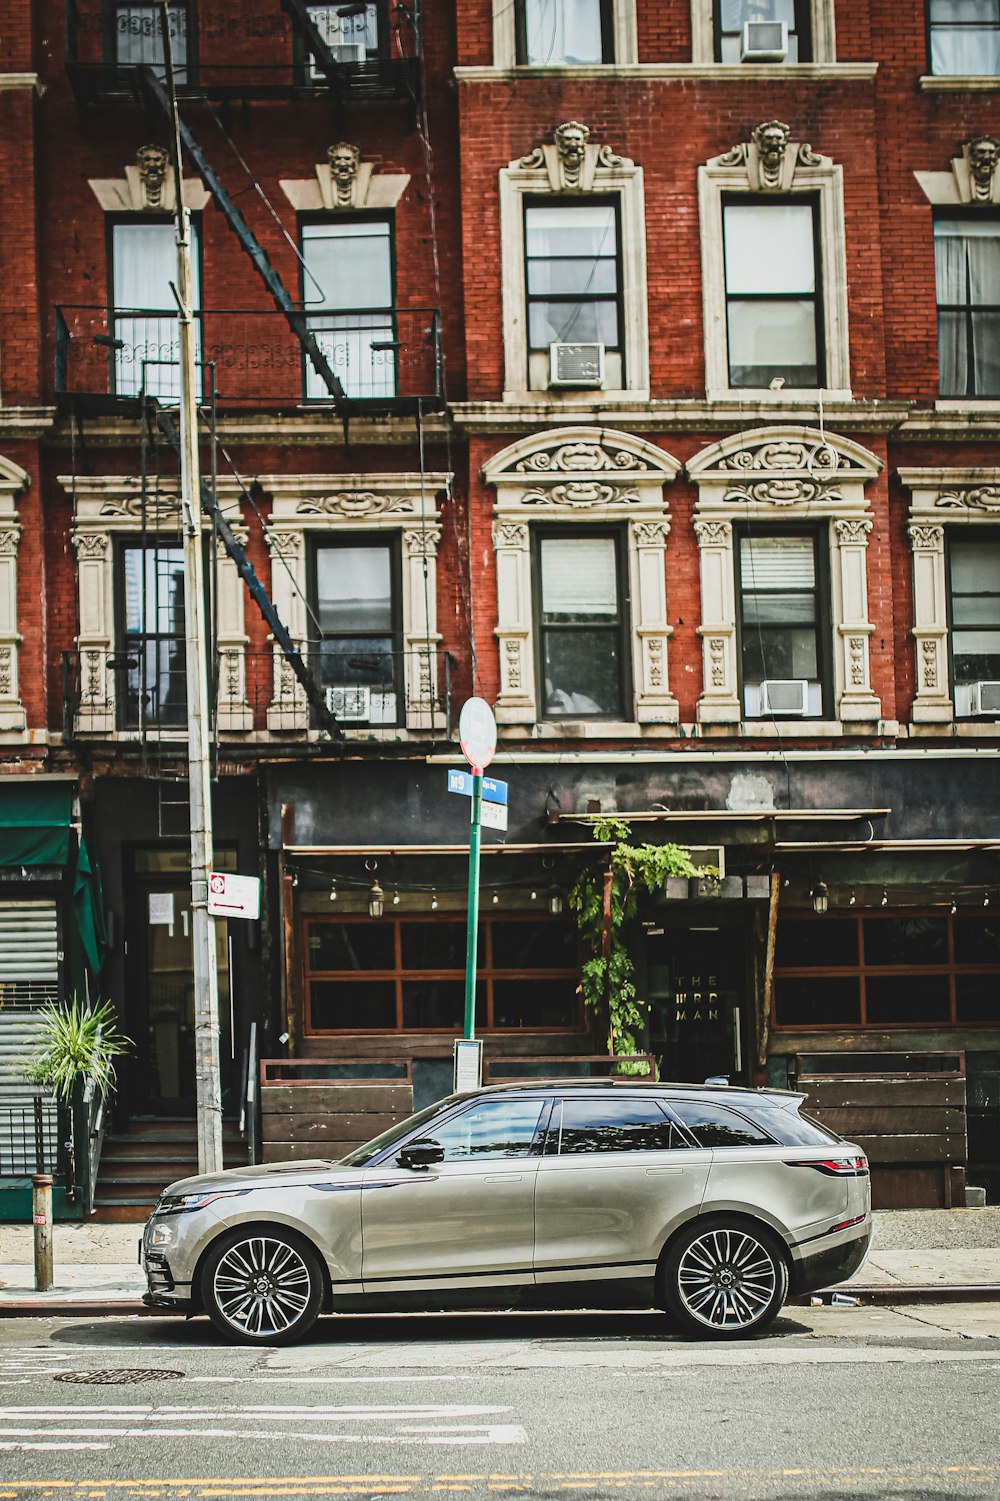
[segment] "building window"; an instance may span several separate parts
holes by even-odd
[[[775,1026],[799,1029],[856,1027],[996,1025],[998,987],[1000,983],[1000,918],[987,915],[912,912],[903,914],[785,918],[778,925],[775,965]]]
[[[394,725],[400,722],[402,667],[398,610],[400,596],[398,550],[393,540],[367,539],[318,542],[315,551],[315,612],[320,635],[318,646],[320,677],[331,710],[344,725]]]
[[[176,304],[171,287],[177,280],[177,253],[174,224],[170,220],[130,220],[110,222],[110,330],[113,342],[109,353],[111,391],[120,396],[137,396],[142,391],[167,403],[180,400],[180,349]],[[196,319],[196,356],[200,358],[200,274],[197,224],[192,220],[192,301]]]
[[[928,12],[930,71],[936,75],[997,75],[1000,71],[1000,0],[930,0]]]
[[[725,202],[723,207],[729,382],[732,387],[766,388],[776,379],[793,388],[812,388],[824,382],[816,246],[816,207],[812,202],[766,201]]]
[[[771,54],[758,60],[797,63],[811,60],[809,0],[717,0],[715,11],[716,31],[716,60],[729,64],[755,60],[755,53]]]
[[[744,714],[748,718],[801,716],[820,717],[824,714],[822,605],[817,535],[752,535],[739,537],[740,636]]]
[[[348,397],[359,400],[395,397],[397,386],[397,356],[393,302],[393,256],[391,223],[385,219],[339,219],[302,224],[302,287],[303,303],[309,313],[308,325]],[[307,399],[330,400],[326,384],[307,359],[305,363],[305,391]]]
[[[986,536],[966,535],[948,539],[951,642],[955,711],[958,717],[986,716],[993,720],[1000,719],[1000,540]]]
[[[462,919],[307,919],[305,946],[307,1010],[306,1031],[310,1033],[388,1031],[461,1031],[463,1026],[466,925]],[[481,917],[476,1010],[478,1031],[570,1030],[580,1026],[579,973],[575,932],[572,924],[551,920]]]
[[[518,0],[516,12],[516,59],[519,64],[576,66],[600,64],[614,61],[611,0]]]
[[[938,216],[934,223],[935,266],[938,310],[940,395],[944,396],[1000,397],[1000,219]]]
[[[538,621],[539,700],[544,718],[599,716],[620,718],[623,712],[627,658],[619,534],[611,533],[583,535],[541,535],[536,546],[539,602]]]
[[[307,6],[309,16],[336,62],[347,65],[361,64],[388,54],[387,40],[389,33],[387,0],[370,0],[366,3],[347,5],[340,3]],[[325,73],[307,47],[300,43],[302,67],[309,82],[325,80]]]
[[[122,655],[110,663],[117,676],[120,725],[124,728],[185,728],[187,721],[184,590],[184,556],[181,542],[146,543],[129,541],[121,546],[120,605]]]
[[[553,344],[599,344],[622,365],[618,217],[614,203],[556,203],[525,206],[525,248],[529,337],[529,354],[548,354]],[[615,384],[623,384],[624,372]]]
[[[166,75],[160,5],[153,3],[131,3],[127,0],[113,0],[106,19],[110,32],[108,51],[115,64],[121,67],[151,66],[163,81]],[[169,36],[175,80],[179,86],[192,82],[194,28],[192,15],[186,0],[169,4]]]

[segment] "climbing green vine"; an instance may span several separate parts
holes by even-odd
[[[652,894],[671,876],[689,877],[710,873],[693,863],[688,852],[676,844],[631,845],[629,824],[622,819],[610,818],[598,821],[593,828],[594,839],[603,843],[615,841],[606,864],[583,870],[569,893],[568,900],[587,952],[582,968],[581,992],[588,1008],[608,1023],[607,1050],[611,1056],[626,1056],[640,1051],[644,1020],[644,1004],[637,996],[633,964],[626,941],[627,925],[636,915],[638,894],[643,889]],[[605,944],[604,875],[609,868],[611,873],[609,941]],[[646,1064],[624,1064],[621,1072],[648,1073]]]

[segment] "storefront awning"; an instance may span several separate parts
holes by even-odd
[[[17,784],[7,787],[0,785],[0,867],[33,866],[66,866],[70,857],[74,784],[69,782],[29,784],[19,778]]]

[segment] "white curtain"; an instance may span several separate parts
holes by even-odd
[[[945,395],[1000,395],[1000,349],[997,342],[1000,331],[1000,226],[993,220],[940,219],[935,222],[935,263],[939,324],[939,359],[941,392]],[[972,334],[972,386],[970,391],[968,338]]]

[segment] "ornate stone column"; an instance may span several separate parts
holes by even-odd
[[[217,707],[217,726],[220,731],[244,732],[253,729],[253,716],[246,694],[246,649],[249,639],[244,628],[243,583],[235,564],[229,557],[221,540],[216,538],[216,551],[218,588],[216,606],[216,641],[219,657],[219,683]],[[250,533],[246,527],[232,527],[236,536],[245,545]]]
[[[533,723],[535,719],[535,670],[532,627],[530,533],[527,523],[499,518],[493,524],[492,532],[497,570],[497,626],[494,633],[498,642],[500,675],[500,691],[494,708],[498,723]]]
[[[881,704],[872,692],[870,680],[869,642],[874,630],[868,619],[866,555],[872,523],[868,518],[842,518],[834,520],[833,556],[840,564],[833,569],[834,611],[840,654],[837,675],[839,690],[838,716],[843,723],[877,723],[881,715]]]
[[[950,723],[955,714],[949,688],[947,596],[944,532],[942,523],[928,522],[911,522],[908,529],[913,555],[914,613],[913,635],[915,640],[916,664],[916,690],[911,716],[914,722],[935,723]]]
[[[672,631],[667,618],[665,566],[665,549],[670,530],[669,520],[631,521],[629,526],[630,575],[638,584],[633,601],[633,672],[635,685],[637,721],[645,723],[676,723],[678,719],[677,699],[669,692],[667,677],[667,645]]]
[[[404,657],[402,678],[405,697],[404,714],[399,716],[409,729],[422,730],[441,725],[441,716],[434,717],[439,695],[437,650],[441,637],[436,628],[436,564],[440,535],[436,524],[404,528],[402,533],[403,553],[403,568],[407,576],[403,586],[403,639]]]
[[[74,538],[77,561],[79,599],[79,702],[75,727],[79,733],[112,734],[117,728],[115,675],[109,666],[114,637],[114,589],[111,539],[107,531],[90,533],[76,531]]]
[[[304,647],[307,634],[304,601],[306,593],[305,564],[305,540],[302,530],[282,530],[272,527],[266,537],[271,560],[271,597],[279,616],[292,638],[300,647]],[[269,636],[274,659],[271,701],[267,711],[267,728],[276,731],[303,731],[309,728],[309,708],[304,692],[280,646]]]
[[[737,688],[738,682],[736,655],[736,618],[732,524],[727,520],[695,520],[694,529],[698,541],[702,608],[702,624],[697,628],[703,644],[703,692],[698,704],[698,720],[705,723],[737,723],[742,717]]]
[[[18,629],[17,555],[21,531],[18,514],[14,507],[14,493],[0,494],[0,734],[23,734],[27,725],[26,714],[19,695],[18,670],[18,650],[21,639]]]

